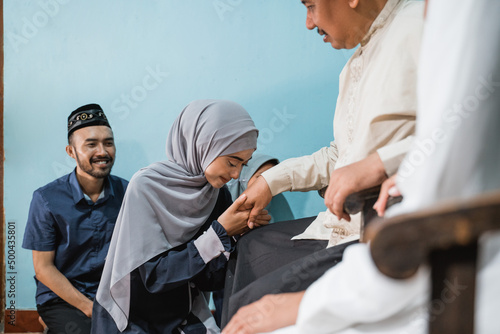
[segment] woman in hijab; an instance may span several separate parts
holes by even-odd
[[[219,100],[199,100],[191,103],[182,111],[172,126],[167,141],[167,152],[168,160],[155,163],[138,171],[131,179],[116,223],[94,306],[92,321],[92,334],[131,333],[220,333],[208,306],[205,292],[223,288],[226,264],[230,253],[234,248],[234,237],[245,231],[249,211],[238,211],[239,206],[247,199],[243,194],[231,206],[231,197],[225,185],[230,179],[238,177],[242,167],[251,157],[256,145],[258,132],[249,114],[237,103]],[[266,223],[270,218],[264,210],[260,218],[262,223]]]

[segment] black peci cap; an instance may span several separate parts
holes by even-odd
[[[103,111],[101,107],[97,104],[88,104],[78,108],[71,113],[68,118],[68,138],[74,131],[84,127],[102,125],[106,126],[111,128],[106,116]]]

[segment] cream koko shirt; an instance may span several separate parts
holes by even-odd
[[[414,145],[398,171],[398,188],[402,191],[404,199],[399,205],[391,207],[387,214],[392,215],[408,213],[447,201],[465,200],[486,192],[500,189],[500,151],[497,146],[500,141],[500,63],[499,59],[500,49],[500,2],[496,0],[463,0],[458,7],[456,0],[429,1],[419,74],[419,99],[418,122]],[[327,271],[324,275],[308,288],[301,302],[296,325],[276,331],[271,334],[376,334],[428,334],[427,324],[429,313],[432,318],[465,288],[456,281],[449,282],[447,295],[429,302],[429,270],[423,265],[414,276],[405,280],[391,279],[380,273],[371,259],[369,244],[358,244],[347,247],[342,262]],[[477,271],[475,314],[475,334],[500,334],[500,320],[498,316],[500,305],[500,232],[481,237]],[[434,141],[434,149],[428,149],[424,158],[415,158],[423,154],[422,143],[428,143]]]
[[[349,60],[340,74],[339,94],[336,107],[333,126],[335,139],[331,144],[310,155],[286,160],[262,174],[269,186],[273,196],[285,191],[303,191],[318,190],[328,185],[331,173],[336,169],[364,159],[373,152],[378,153],[389,176],[395,173],[404,156],[410,148],[415,126],[416,100],[416,74],[423,22],[423,1],[389,0],[370,28],[357,50]],[[359,214],[352,217],[351,223],[340,221],[328,211],[319,214],[317,218],[305,232],[294,238],[309,239],[330,239],[330,245],[359,238]],[[346,231],[351,231],[348,236],[331,232],[342,228]]]

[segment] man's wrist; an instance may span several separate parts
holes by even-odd
[[[381,180],[382,181],[388,177],[385,167],[385,166],[381,158],[377,152],[375,152],[368,156],[368,160],[367,163],[372,167],[373,171]]]
[[[268,190],[271,196],[273,197],[283,192],[291,190],[291,181],[287,173],[280,169],[278,172],[277,165],[261,174],[259,178],[263,182],[267,185]]]

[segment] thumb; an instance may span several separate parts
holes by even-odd
[[[241,194],[233,203],[233,207],[237,210],[245,203],[247,199],[247,195],[245,194]]]

